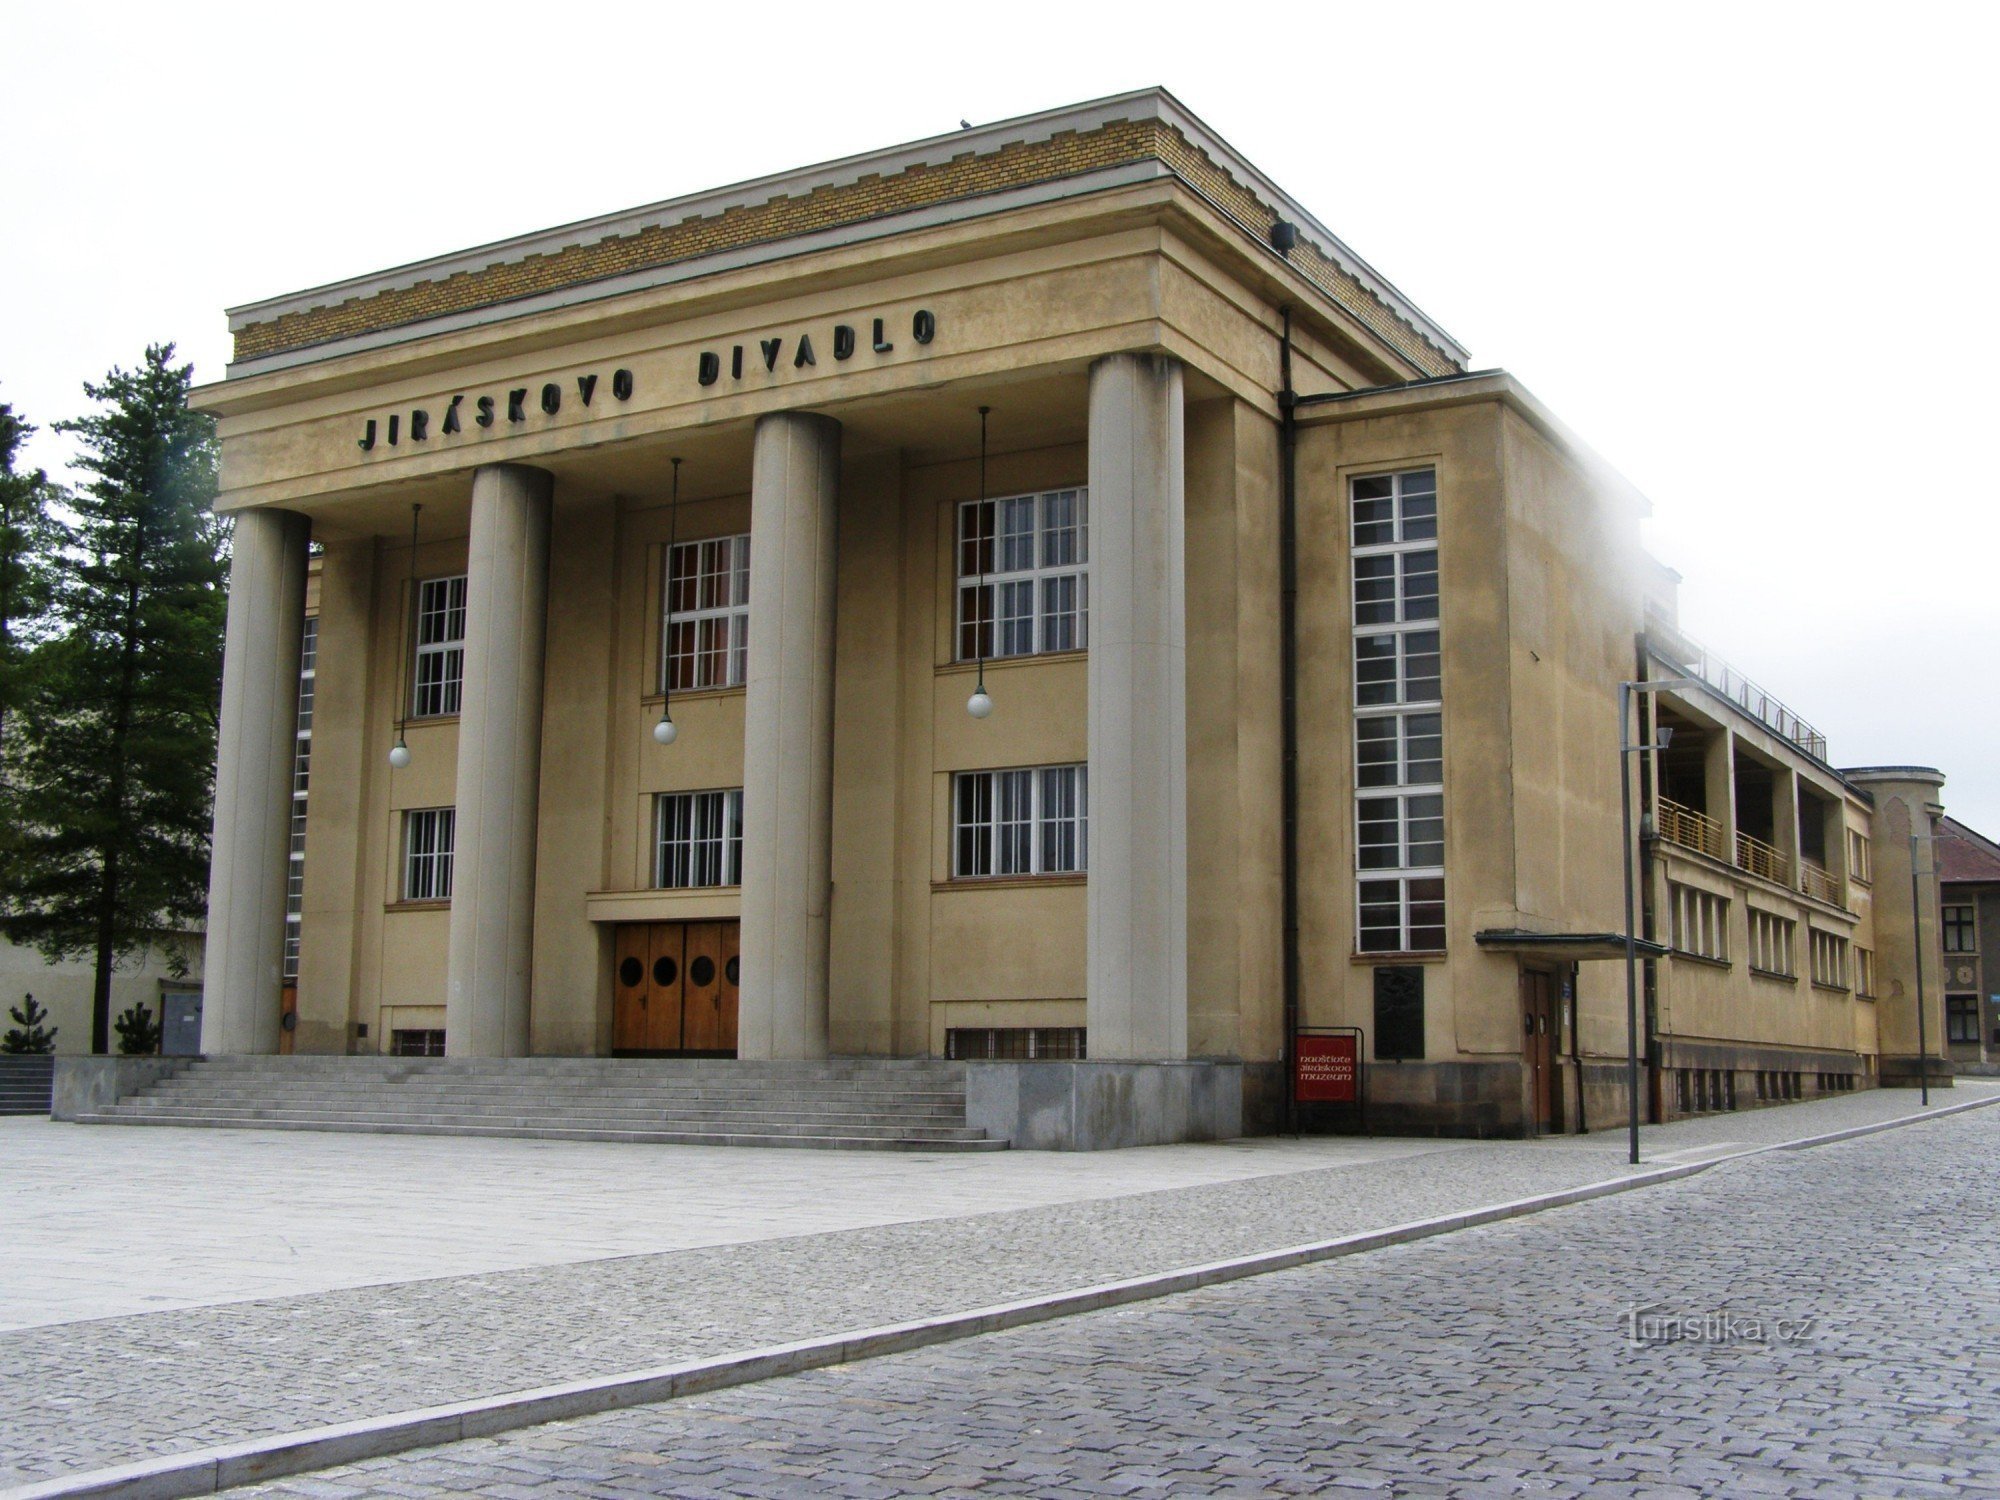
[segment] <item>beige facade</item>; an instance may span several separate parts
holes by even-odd
[[[916,1056],[1033,1044],[1113,1063],[1245,1063],[1251,1120],[1275,1121],[1286,1053],[1286,495],[1296,496],[1297,1022],[1378,1033],[1384,968],[1421,976],[1416,1029],[1367,1071],[1378,1122],[1482,1134],[1612,1124],[1622,1108],[1623,971],[1590,958],[1621,928],[1617,684],[1636,675],[1683,676],[1661,577],[1637,543],[1644,502],[1503,373],[1466,374],[1464,350],[1167,95],[1151,90],[659,206],[235,311],[239,361],[197,400],[220,420],[224,505],[269,545],[239,548],[225,693],[215,910],[255,914],[283,884],[270,824],[288,776],[272,730],[297,711],[272,663],[295,645],[295,515],[318,545],[317,663],[294,1046],[371,1053],[417,1042],[475,1056],[733,1051],[744,1057]],[[1844,834],[1873,828],[1870,795],[1720,689],[1681,689],[1656,710],[1685,737],[1633,767],[1647,830],[1640,867],[1652,934],[1668,947],[1675,890],[1704,889],[1726,903],[1732,953],[1747,953],[1754,910],[1874,951],[1878,975],[1894,970]],[[1868,1078],[1895,1025],[1847,982],[1781,984],[1736,959],[1675,956],[1648,966],[1657,1108],[1682,1110],[1689,1070]],[[210,956],[209,1050],[271,1050],[282,985],[258,917]],[[724,971],[728,1029],[644,1037],[621,992]],[[1435,541],[1361,539],[1357,506],[1372,482],[1435,501]],[[1711,852],[1661,833],[1695,744]],[[1356,620],[1363,575],[1413,593],[1384,632]],[[1738,859],[1743,794],[1785,869]],[[1032,498],[1022,547],[981,533],[1011,497]],[[1377,641],[1395,637],[1395,702],[1369,702]],[[1548,980],[1555,1031],[1524,1048],[1524,1010]],[[1390,867],[1376,814],[1389,794],[1407,802]],[[1388,734],[1401,780],[1357,782]],[[434,854],[446,809],[455,822],[449,895]]]

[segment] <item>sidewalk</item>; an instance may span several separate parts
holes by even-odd
[[[493,1142],[380,1138],[38,1126],[0,1131],[8,1168],[0,1199],[10,1268],[64,1243],[125,1245],[101,1301],[128,1309],[164,1292],[145,1272],[142,1228],[175,1224],[155,1258],[200,1267],[199,1306],[22,1327],[0,1335],[0,1377],[17,1396],[0,1439],[0,1484],[15,1484],[234,1441],[946,1314],[1373,1230],[1627,1177],[1622,1134],[1532,1142],[1266,1141],[1075,1156],[862,1159],[811,1153],[612,1147],[537,1154],[538,1170],[510,1186],[493,1180]],[[1647,1129],[1642,1172],[1920,1114],[1915,1091],[1874,1092]],[[2000,1084],[1978,1081],[1932,1094],[1936,1107],[2000,1098]],[[432,1270],[428,1279],[356,1279],[398,1265]],[[293,1254],[268,1264],[269,1235],[290,1236]],[[293,1295],[223,1300],[287,1282]],[[52,1179],[66,1161],[84,1180],[64,1188]],[[245,1153],[265,1169],[260,1178],[242,1176]],[[204,1260],[187,1247],[204,1237],[216,1247]],[[578,1194],[602,1203],[577,1220]]]

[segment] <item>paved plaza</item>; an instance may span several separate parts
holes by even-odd
[[[1098,1154],[926,1157],[77,1126],[15,1121],[0,1129],[0,1240],[10,1271],[0,1298],[0,1374],[13,1396],[0,1430],[0,1485],[47,1478],[224,1443],[927,1317],[1354,1233],[1619,1178],[1628,1171],[1617,1134],[1536,1142],[1255,1141]],[[1915,1094],[1898,1090],[1686,1122],[1647,1131],[1647,1163],[1690,1162],[1918,1112]],[[1577,1269],[1559,1252],[1527,1281],[1559,1299]],[[1963,1128],[1944,1121],[1886,1133],[1899,1143]],[[1941,1104],[1995,1097],[2000,1087],[1974,1084],[1937,1096]],[[1718,1219],[1715,1254],[1736,1239]],[[1965,1118],[2000,1126],[1997,1109]],[[1620,1202],[1682,1191],[1661,1186]]]
[[[1756,1156],[1674,1184],[1133,1307],[657,1405],[390,1457],[240,1493],[336,1500],[349,1496],[760,1496],[1313,1494],[1687,1496],[2000,1495],[2000,1111],[1983,1110],[1810,1151]]]

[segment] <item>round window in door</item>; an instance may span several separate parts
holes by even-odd
[[[690,964],[688,971],[689,980],[697,987],[705,988],[714,982],[716,975],[716,966],[712,958],[707,955],[697,956]]]
[[[644,967],[637,957],[628,956],[620,963],[619,976],[621,984],[628,988],[638,986],[645,977]]]
[[[732,986],[739,985],[739,957],[732,956],[725,963],[724,972],[727,982]]]
[[[662,956],[655,960],[653,967],[653,978],[655,985],[662,987],[672,986],[678,978],[678,964],[671,956]]]

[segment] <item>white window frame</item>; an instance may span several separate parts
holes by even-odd
[[[1442,644],[1438,574],[1437,474],[1434,465],[1353,477],[1348,480],[1350,565],[1349,616],[1353,632],[1355,945],[1357,953],[1438,951],[1444,948],[1447,910],[1443,858],[1447,829],[1443,782]],[[1389,647],[1392,675],[1364,686],[1361,668],[1364,644]],[[1392,808],[1396,840],[1390,864],[1377,863],[1387,846],[1363,843],[1363,827],[1388,825],[1389,819],[1367,815]],[[1435,680],[1416,690],[1409,672],[1413,646],[1438,662]],[[1393,757],[1364,772],[1362,744],[1393,744]],[[1364,600],[1364,573],[1384,566],[1387,591]],[[1380,898],[1393,887],[1396,947],[1382,947],[1390,903]],[[1412,825],[1434,820],[1437,836],[1412,845]],[[1412,759],[1412,740],[1435,741],[1435,753]],[[1426,580],[1413,595],[1411,580]]]
[[[1847,958],[1848,940],[1839,934],[1809,928],[1810,969],[1812,982],[1816,985],[1843,990],[1847,988]]]
[[[952,880],[1010,879],[1087,874],[1088,864],[1088,769],[1083,763],[955,772],[950,787]]]
[[[408,902],[450,902],[452,892],[455,849],[455,808],[451,806],[404,810],[403,816],[401,900]]]
[[[1872,883],[1872,859],[1871,842],[1868,836],[1855,829],[1848,829],[1847,833],[1849,849],[1849,879],[1864,884]]]
[[[656,793],[654,799],[652,882],[655,889],[704,889],[740,886],[743,830],[743,794],[741,788]]]
[[[1069,487],[962,502],[956,508],[954,568],[956,574],[953,647],[958,661],[978,658],[977,633],[984,632],[987,660],[1088,650],[1089,598],[1089,498],[1086,486]],[[1025,509],[1032,524],[1028,533],[1009,532],[1016,539],[1026,536],[1027,564],[1000,556],[1002,518]],[[1002,622],[1001,600],[1025,597],[1026,611],[1011,608]],[[993,529],[982,538],[975,530],[982,512],[990,513]],[[1074,507],[1068,516],[1061,514],[1064,506]]]
[[[417,588],[413,631],[414,647],[410,716],[419,720],[455,716],[461,711],[464,667],[464,635],[469,576],[462,573],[419,580]],[[455,623],[456,634],[449,633]]]
[[[296,718],[294,769],[291,800],[282,976],[286,984],[297,984],[302,930],[304,860],[315,691],[318,617],[308,615],[303,622],[298,708]]]
[[[1874,951],[1854,943],[1851,948],[1855,969],[1855,995],[1874,999]]]
[[[750,536],[746,533],[677,543],[666,553],[662,578],[661,647],[660,683],[677,693],[742,687],[746,681],[749,615]],[[691,565],[693,572],[684,578],[682,592],[692,596],[690,603],[674,596],[676,563]],[[684,649],[676,649],[675,635],[681,635]]]

